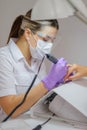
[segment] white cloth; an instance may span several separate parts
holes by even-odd
[[[9,95],[15,95],[13,94],[17,95],[21,93],[25,93],[26,92],[34,77],[37,72],[41,61],[37,61],[36,59],[32,59],[31,64],[31,66],[29,66],[20,50],[16,44],[13,40],[14,39],[10,39],[10,40],[7,46],[0,48],[0,97],[6,96]],[[35,85],[40,82],[42,78],[46,75],[45,67],[43,63],[42,66],[38,76],[34,84]],[[2,109],[0,105],[0,120],[2,120],[5,115],[4,111]]]

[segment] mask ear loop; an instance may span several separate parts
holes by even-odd
[[[33,38],[34,42],[36,46],[35,47],[37,46],[37,43],[38,37],[36,37],[37,39],[35,39],[35,38],[32,32],[34,31],[31,31],[31,34]],[[31,42],[29,38],[30,44],[32,41]],[[30,45],[34,48],[31,44]],[[35,34],[35,33],[34,32],[34,34]]]
[[[35,48],[37,46],[37,42],[32,33],[32,30],[31,32],[31,36],[26,38],[28,45],[32,47],[33,48]],[[32,43],[34,44],[31,44]]]

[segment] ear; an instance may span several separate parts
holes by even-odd
[[[24,32],[24,36],[27,41],[31,35],[31,30],[28,28],[26,28]]]

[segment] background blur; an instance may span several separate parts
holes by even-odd
[[[52,53],[54,53],[52,54],[58,58],[61,57],[63,57],[67,59],[69,63],[77,63],[82,65],[86,65],[87,67],[87,25],[83,23],[77,18],[74,15],[73,17],[65,18],[67,19],[58,20],[59,22],[60,28],[58,34],[58,36],[56,40],[55,47]],[[12,24],[16,16],[17,16],[21,14],[25,14],[29,9],[31,9],[36,1],[37,0],[4,0],[0,0],[0,47],[6,45],[7,40],[11,27]],[[49,68],[49,61],[46,61],[47,65],[47,68]],[[86,4],[87,6],[87,0],[83,0]]]

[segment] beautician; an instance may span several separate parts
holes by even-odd
[[[24,103],[16,110],[12,116],[14,118],[25,112],[31,108],[37,101],[49,91],[63,82],[64,76],[65,76],[67,72],[67,68],[66,64],[67,64],[66,60],[64,58],[60,58],[56,64],[52,64],[48,74],[46,74],[45,66],[42,62],[45,56],[45,54],[50,54],[51,50],[54,45],[54,41],[59,28],[58,22],[55,18],[55,20],[53,20],[31,21],[31,16],[32,10],[31,10],[27,12],[25,16],[21,15],[16,18],[12,26],[9,36],[7,44],[5,47],[0,48],[0,121],[2,121],[22,100],[35,75],[37,73],[41,63],[42,63],[38,76],[33,86]]]

